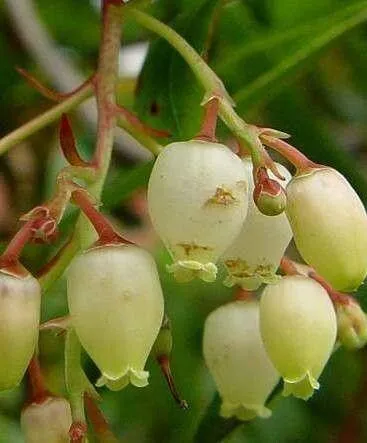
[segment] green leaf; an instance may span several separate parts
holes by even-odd
[[[205,441],[207,443],[213,443],[221,441],[225,437],[243,423],[235,418],[229,419],[225,419],[219,416],[219,412],[221,400],[219,395],[217,392],[207,409],[203,418],[201,421],[194,439],[194,443],[200,443]]]
[[[139,165],[132,169],[126,170],[127,169],[122,169],[115,173],[114,176],[108,179],[102,195],[102,202],[107,209],[111,209],[119,205],[130,196],[133,191],[139,188],[147,185],[154,161],[150,161],[150,162]]]
[[[137,99],[137,110],[142,120],[154,127],[163,127],[170,131],[175,139],[183,139],[193,137],[199,128],[202,112],[200,104],[202,100],[204,91],[195,78],[194,74],[181,57],[169,44],[161,39],[152,44],[139,80],[139,85]],[[211,31],[216,10],[217,0],[207,0],[200,3],[188,13],[178,16],[172,26],[176,30],[205,58],[211,43]]]
[[[321,31],[311,35],[310,39],[306,39],[300,47],[286,56],[281,58],[279,62],[248,85],[236,92],[234,98],[240,108],[243,109],[249,106],[253,106],[257,102],[269,98],[281,89],[289,85],[289,79],[293,78],[299,71],[308,65],[312,66],[310,62],[321,50],[325,48],[339,37],[364,22],[367,18],[367,1],[362,1],[344,8],[332,14],[328,27],[322,27]]]

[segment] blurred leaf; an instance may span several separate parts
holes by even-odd
[[[107,210],[117,206],[130,197],[133,191],[139,188],[147,185],[154,162],[155,161],[150,161],[150,162],[139,165],[131,169],[122,169],[115,173],[113,177],[108,178],[102,197],[102,201]]]
[[[161,39],[152,44],[139,80],[137,100],[137,109],[141,119],[154,127],[163,127],[167,129],[178,139],[191,138],[198,130],[202,113],[200,105],[203,97],[203,90],[196,80],[194,74],[181,57],[169,44]],[[177,17],[172,26],[191,43],[200,54],[205,57],[210,44],[211,32],[217,4],[217,0],[200,1],[189,13],[183,14]]]
[[[243,39],[239,38],[242,32],[236,32],[234,41],[232,43],[232,48],[225,46],[225,51],[214,59],[214,67],[219,75],[224,74],[234,69],[239,63],[256,54],[263,53],[268,54],[283,45],[293,43],[308,37],[318,31],[319,32],[325,29],[330,23],[330,14],[316,20],[308,21],[299,25],[280,30],[267,30],[259,29],[254,36],[248,39],[246,44],[243,43]],[[223,30],[227,35],[230,24],[229,22]],[[238,13],[237,8],[231,15]]]
[[[201,421],[197,432],[194,439],[194,443],[200,443],[205,441],[207,443],[213,443],[221,441],[225,437],[236,428],[242,424],[242,422],[236,418],[226,419],[219,416],[219,412],[221,401],[219,394],[216,393],[206,411],[204,416]]]
[[[285,131],[291,134],[292,138],[290,142],[296,146],[309,157],[316,162],[334,167],[347,177],[365,203],[367,202],[367,179],[362,167],[360,167],[351,154],[341,148],[331,136],[330,132],[323,125],[325,124],[317,104],[311,101],[304,90],[298,87],[291,90],[285,90],[269,103],[266,111],[269,112],[272,125]]]
[[[310,39],[305,41],[300,48],[283,58],[269,70],[263,74],[250,84],[235,93],[234,97],[240,109],[244,109],[248,106],[253,106],[255,102],[269,98],[277,92],[283,87],[289,85],[289,79],[309,64],[311,67],[310,60],[328,45],[343,34],[364,22],[367,18],[367,2],[364,1],[348,6],[331,15],[329,24],[326,29],[322,27],[322,31],[312,35]]]
[[[51,32],[58,44],[72,48],[82,52],[96,53],[100,37],[100,21],[98,12],[92,6],[92,2],[84,1],[64,0],[60,2],[50,2],[46,0],[37,0],[36,5],[43,23]]]

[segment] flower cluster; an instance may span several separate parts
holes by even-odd
[[[282,378],[284,394],[307,400],[319,386],[319,378],[337,343],[351,349],[361,348],[367,341],[367,318],[356,300],[344,292],[357,290],[367,275],[367,215],[361,200],[345,178],[334,169],[313,163],[293,147],[282,140],[287,135],[282,132],[248,125],[237,116],[220,80],[207,68],[214,79],[204,99],[205,117],[199,134],[192,140],[168,144],[157,156],[148,184],[148,204],[151,221],[172,259],[166,270],[181,284],[197,278],[209,283],[216,280],[218,267],[222,264],[227,273],[223,284],[235,288],[236,298],[212,312],[205,322],[203,344],[204,358],[222,398],[221,415],[226,418],[234,416],[241,420],[271,416],[267,401]],[[149,374],[145,366],[149,355],[154,356],[159,364],[175,399],[182,408],[188,407],[186,401],[181,399],[174,384],[169,362],[172,345],[170,322],[164,310],[164,299],[156,264],[150,253],[122,237],[98,209],[98,198],[90,193],[102,187],[100,180],[108,167],[115,120],[122,115],[144,132],[148,129],[134,116],[116,105],[113,91],[117,76],[118,45],[121,23],[117,13],[120,1],[104,0],[104,27],[113,19],[110,33],[101,43],[108,57],[101,57],[99,72],[85,83],[95,87],[99,109],[100,129],[95,155],[89,163],[79,156],[69,120],[63,115],[60,130],[60,144],[69,165],[59,173],[55,195],[50,201],[32,210],[22,218],[25,223],[0,257],[0,346],[6,363],[0,368],[0,391],[17,387],[27,370],[30,393],[22,413],[21,422],[27,442],[82,441],[86,432],[85,403],[103,433],[105,424],[93,402],[98,396],[79,363],[81,345],[101,372],[96,387],[105,386],[111,390],[120,390],[130,384],[140,388],[147,385]],[[54,397],[45,386],[37,357],[37,347],[42,285],[18,260],[27,242],[48,243],[57,239],[58,225],[69,202],[77,205],[86,217],[80,219],[72,251],[57,257],[43,269],[46,275],[65,262],[69,313],[66,318],[48,321],[42,328],[62,328],[65,333],[65,378],[69,399]],[[215,138],[216,123],[221,111],[223,120],[232,131],[241,148],[237,154]],[[293,176],[283,164],[273,162],[265,146],[276,150],[296,168]],[[292,237],[305,264],[296,264],[284,255]],[[39,431],[42,427],[48,427],[46,434]],[[97,241],[90,240],[96,232]]]
[[[307,400],[319,386],[318,379],[338,341],[349,348],[359,348],[367,342],[367,319],[355,299],[338,291],[358,289],[367,272],[367,216],[361,201],[344,177],[332,169],[318,165],[299,166],[294,177],[282,164],[273,164],[273,172],[255,165],[247,155],[239,156],[225,145],[199,138],[190,141],[170,144],[159,155],[153,168],[148,185],[148,203],[151,220],[173,259],[166,269],[181,283],[197,278],[209,283],[216,279],[218,262],[228,271],[223,283],[243,293],[241,297],[213,311],[205,322],[203,345],[204,357],[222,398],[221,415],[247,420],[272,414],[265,404],[282,377],[284,394]],[[26,223],[0,258],[0,301],[2,309],[1,344],[9,363],[0,374],[1,389],[10,389],[19,383],[28,367],[32,379],[31,360],[37,344],[41,290],[39,283],[18,261],[19,254],[26,241],[49,239],[49,219],[55,226],[69,199],[81,208],[97,232],[99,239],[73,259],[67,271],[67,291],[70,317],[65,328],[74,331],[81,344],[100,370],[101,375],[96,385],[119,391],[129,384],[139,387],[149,384],[145,364],[150,353],[155,356],[162,369],[176,401],[184,408],[188,406],[180,397],[175,387],[169,365],[172,342],[169,320],[164,315],[164,299],[155,262],[148,252],[121,237],[98,210],[94,199],[74,181],[65,179],[62,189],[53,201],[25,216]],[[30,442],[38,438],[37,423],[45,420],[59,409],[63,411],[51,433],[78,434],[84,429],[82,424],[70,417],[69,402],[38,390],[22,413],[22,425]],[[292,237],[307,265],[299,265],[283,256]]]

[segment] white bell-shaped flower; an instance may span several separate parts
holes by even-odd
[[[48,396],[40,403],[35,402],[28,405],[22,410],[21,417],[21,427],[24,437],[26,443],[70,443],[69,431],[72,421],[71,409],[68,401],[63,398]]]
[[[98,385],[109,383],[116,388],[122,388],[129,382],[138,387],[146,386],[149,373],[144,368],[148,356],[160,329],[163,317],[164,301],[158,274],[154,260],[149,253],[138,247],[131,245],[107,245],[87,250],[72,262],[67,278],[69,307],[73,325],[82,344],[103,374]]]
[[[0,269],[0,350],[2,357],[2,363],[0,366],[0,390],[4,390],[14,388],[21,382],[30,360],[34,352],[38,338],[38,332],[40,316],[41,290],[38,281],[29,273],[24,278],[13,275],[11,275]]]
[[[229,274],[223,283],[230,287],[237,284],[244,289],[251,290],[255,290],[263,283],[273,283],[277,278],[276,273],[283,255],[292,237],[292,232],[285,213],[274,216],[268,216],[261,213],[251,197],[249,203],[248,214],[240,232],[230,247],[224,254],[222,259],[226,267]],[[280,185],[285,186],[291,178],[291,175],[287,169],[280,164],[276,164],[280,174],[284,176],[285,180],[283,181],[276,177],[269,171],[270,178],[277,181]],[[252,195],[254,189],[254,185],[252,173],[252,161],[248,158],[244,158],[243,162],[249,178],[249,194]]]
[[[264,406],[269,395],[278,382],[280,377],[267,355],[262,342],[259,329],[259,303],[255,300],[250,301],[235,301],[220,307],[210,314],[205,323],[203,345],[204,359],[214,379],[222,400],[220,414],[224,417],[234,416],[242,420],[248,420],[258,416],[265,418],[271,416],[271,411]]]
[[[167,268],[180,281],[188,281],[196,277],[209,281],[215,280],[217,271],[216,262],[238,234],[246,217],[248,202],[248,177],[241,160],[227,147],[218,143],[195,140],[186,142],[172,143],[160,153],[156,161],[149,180],[148,193],[149,212],[154,226],[175,262]]]
[[[295,241],[298,249],[305,261],[311,266],[336,289],[348,292],[357,289],[364,279],[367,273],[367,217],[365,209],[357,194],[347,181],[340,173],[333,169],[325,168],[311,170],[294,177],[287,186],[287,206],[286,211],[292,228]]]
[[[331,354],[336,340],[337,326],[335,311],[332,303],[325,289],[318,282],[303,276],[296,275],[283,277],[279,282],[266,286],[261,297],[260,308],[260,329],[265,348],[271,360],[284,379],[284,395],[292,395],[307,400],[319,386],[318,379]]]

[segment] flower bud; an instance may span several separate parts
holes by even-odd
[[[68,401],[62,398],[48,396],[43,402],[39,403],[34,402],[25,407],[22,411],[21,416],[21,428],[25,439],[25,443],[70,443],[69,430],[72,423],[71,409]]]
[[[248,203],[248,178],[241,161],[231,150],[224,145],[196,140],[187,142],[172,143],[161,152],[156,161],[149,181],[148,192],[149,211],[154,226],[174,260],[168,270],[173,273],[178,281],[188,281],[197,276],[205,281],[215,281],[217,269],[215,263],[219,257],[231,243],[238,234],[246,216]]]
[[[205,323],[203,343],[203,350],[206,363],[214,379],[222,400],[220,414],[226,418],[234,416],[242,420],[248,420],[258,416],[265,418],[271,416],[271,411],[264,406],[267,398],[279,380],[279,375],[265,352],[259,330],[259,303],[255,300],[252,301],[236,301],[220,307],[210,314]]]
[[[266,216],[275,216],[280,214],[285,210],[287,199],[283,187],[280,185],[279,180],[269,178],[268,171],[264,168],[259,168],[257,171],[257,176],[253,192],[253,200],[259,211]]]
[[[3,362],[0,366],[0,390],[10,389],[16,387],[20,382],[23,377],[34,351],[38,338],[38,332],[40,311],[41,293],[40,286],[37,280],[27,272],[24,278],[8,274],[4,270],[0,270],[0,348]]]
[[[152,348],[151,354],[156,358],[163,356],[170,356],[172,349],[173,345],[173,341],[171,327],[171,323],[168,317],[165,316],[162,323],[160,330]]]
[[[73,325],[82,344],[103,374],[98,385],[109,383],[116,389],[120,389],[129,383],[139,387],[146,386],[149,373],[144,370],[145,363],[160,329],[163,316],[164,301],[155,262],[149,253],[138,247],[131,245],[108,245],[87,250],[73,261],[68,272],[68,302]]]
[[[319,386],[318,379],[334,347],[336,336],[336,318],[334,308],[325,289],[315,281],[303,276],[295,275],[285,277],[276,283],[266,287],[262,295],[260,305],[260,329],[265,348],[273,363],[284,379],[284,388],[283,395],[292,395],[307,400]]]
[[[342,345],[351,350],[363,347],[367,342],[367,316],[362,310],[360,306],[356,301],[349,299],[349,302],[345,304],[337,303],[336,306],[336,310],[338,330],[338,339]]]
[[[276,272],[281,259],[292,237],[292,232],[285,213],[275,216],[267,216],[262,214],[258,209],[252,199],[250,199],[248,213],[247,217],[240,233],[230,247],[224,254],[223,259],[229,274],[223,283],[227,286],[233,286],[236,284],[247,290],[255,290],[263,283],[271,283],[277,280]],[[249,192],[252,193],[254,188],[252,176],[252,162],[248,159],[244,159],[243,162],[250,178],[249,183]],[[291,178],[290,172],[283,166],[277,163],[277,167],[285,179],[284,184],[287,184]],[[275,180],[281,181],[270,172],[270,177]]]
[[[305,261],[311,266],[336,289],[347,292],[357,289],[364,279],[367,273],[367,218],[365,209],[357,194],[343,176],[335,170],[330,168],[314,169],[307,173],[294,177],[287,187],[287,215],[290,222],[297,247]]]

